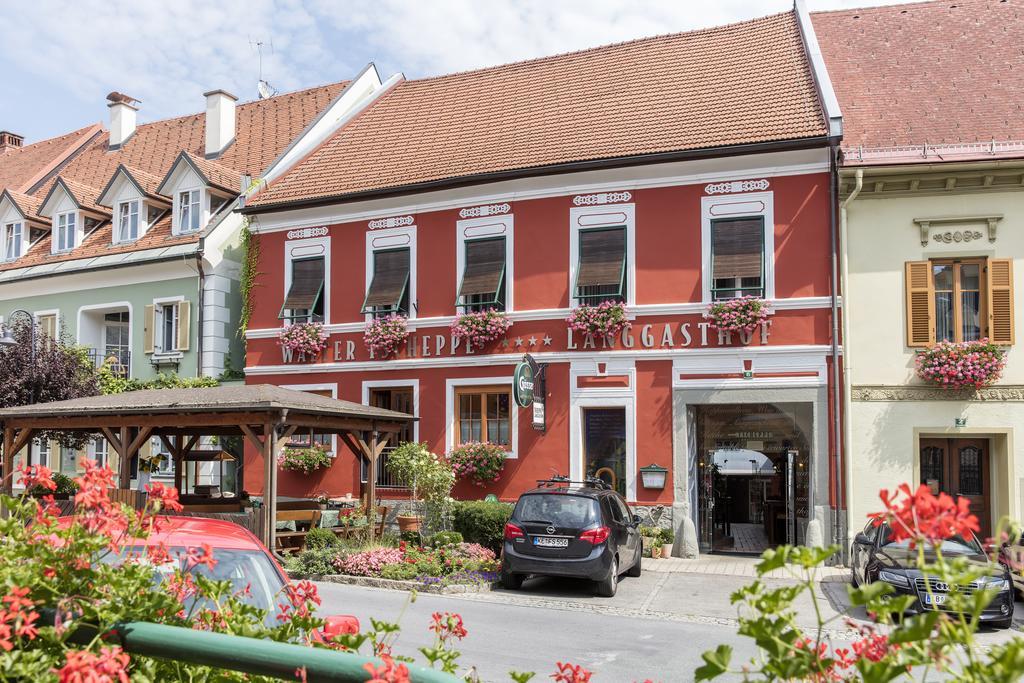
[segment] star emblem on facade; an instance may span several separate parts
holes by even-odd
[[[535,346],[537,342],[537,338],[535,336],[531,336],[528,340],[530,346]]]
[[[523,340],[521,337],[517,337],[515,340],[516,347],[517,346],[522,346],[523,344]]]
[[[502,347],[507,348],[509,347],[511,342],[508,338],[504,338],[502,342]]]
[[[546,346],[550,346],[552,342],[552,338],[549,336],[545,334],[543,338],[543,344]]]

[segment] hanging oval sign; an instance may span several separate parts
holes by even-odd
[[[534,400],[534,375],[532,365],[528,362],[524,361],[516,365],[513,378],[513,394],[515,402],[521,407],[525,408],[530,406]]]

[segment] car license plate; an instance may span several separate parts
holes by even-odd
[[[568,538],[534,537],[534,545],[538,547],[561,548],[567,548],[568,544]]]
[[[934,605],[938,606],[943,605],[946,601],[946,595],[942,594],[924,594],[924,603],[927,605]]]

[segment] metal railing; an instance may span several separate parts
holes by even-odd
[[[406,488],[394,476],[389,470],[387,466],[387,461],[389,453],[394,450],[394,447],[390,446],[384,449],[379,458],[377,468],[376,487],[401,488]],[[360,458],[360,482],[366,485],[368,476],[368,464],[365,458]]]
[[[306,681],[364,682],[369,677],[364,664],[371,663],[378,667],[383,663],[378,659],[352,653],[246,637],[201,631],[180,627],[136,621],[116,623],[103,637],[104,641],[119,645],[126,652],[132,654],[296,681],[296,670],[305,669]],[[436,670],[408,665],[410,680],[416,683],[458,683],[458,677]],[[81,624],[68,638],[72,642],[85,645],[94,641],[98,629]],[[42,609],[42,622],[53,625],[56,613],[51,609]]]
[[[131,352],[125,349],[107,352],[103,349],[95,348],[89,348],[87,351],[87,356],[94,367],[99,368],[108,360],[110,361],[109,367],[116,376],[127,378],[130,373],[131,361]]]

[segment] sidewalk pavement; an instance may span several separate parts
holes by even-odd
[[[760,561],[760,557],[718,554],[705,554],[697,559],[670,558],[654,560],[644,558],[643,571],[671,573],[706,574],[725,576],[743,577],[752,579],[757,577],[755,566]],[[849,577],[849,569],[842,567],[822,567],[817,570],[817,576],[821,579],[833,577]],[[777,579],[793,579],[792,571],[785,569],[777,569],[766,574],[764,578]]]

